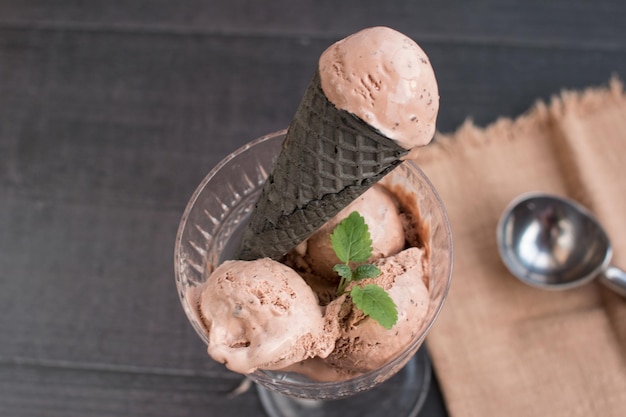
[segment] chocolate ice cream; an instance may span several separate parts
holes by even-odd
[[[208,353],[217,361],[224,363],[231,370],[245,374],[253,372],[257,369],[278,369],[311,357],[325,357],[332,351],[337,334],[336,319],[331,322],[325,320],[317,298],[311,289],[297,273],[281,263],[266,258],[253,261],[226,261],[213,271],[201,288],[198,299],[199,314],[209,338]]]
[[[392,256],[373,262],[382,272],[378,277],[351,283],[347,290],[356,285],[363,286],[373,283],[380,285],[387,291],[395,303],[399,314],[397,323],[390,329],[386,329],[373,319],[366,316],[350,302],[345,295],[332,302],[328,308],[337,308],[333,305],[337,303],[342,305],[340,316],[341,333],[336,342],[335,348],[325,361],[333,367],[354,372],[364,372],[376,369],[398,354],[420,333],[422,324],[429,307],[429,294],[424,280],[427,279],[428,261],[424,257],[423,249],[412,247]]]
[[[405,245],[404,229],[397,205],[393,198],[385,188],[379,185],[375,185],[363,194],[329,221],[298,248],[310,270],[315,274],[331,281],[336,281],[337,274],[333,269],[334,265],[340,263],[331,245],[330,236],[335,227],[353,211],[357,211],[365,219],[372,241],[372,258],[376,259],[394,254],[403,249]]]

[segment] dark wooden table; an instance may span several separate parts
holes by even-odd
[[[320,1],[178,0],[92,1],[0,0],[0,416],[263,416],[255,389],[229,401],[224,394],[238,385],[240,378],[207,358],[205,348],[185,319],[176,295],[173,274],[173,245],[178,223],[187,200],[204,175],[225,155],[252,139],[287,126],[320,54],[333,41],[367,26],[389,25],[415,38],[430,56],[440,82],[441,104],[439,130],[452,131],[469,117],[482,126],[501,116],[515,116],[526,110],[538,97],[546,99],[564,89],[604,84],[613,75],[626,77],[626,2],[619,0],[532,0]],[[441,393],[434,385],[422,416],[445,416]]]

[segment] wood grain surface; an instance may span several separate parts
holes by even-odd
[[[22,1],[0,0],[0,416],[241,416],[264,415],[254,389],[231,401],[224,394],[238,385],[241,378],[211,360],[183,314],[176,295],[173,272],[173,240],[186,202],[206,173],[227,154],[252,139],[287,126],[322,51],[334,41],[366,26],[389,25],[416,39],[429,54],[439,80],[441,99],[439,131],[452,131],[468,117],[483,126],[501,116],[517,116],[534,103],[567,89],[604,84],[613,75],[626,78],[626,2],[615,0],[389,1],[277,1],[264,3],[250,0]],[[435,384],[422,415],[446,416],[443,399]]]

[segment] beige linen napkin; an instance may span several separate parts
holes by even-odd
[[[620,82],[613,79],[607,88],[563,93],[548,105],[541,103],[516,120],[503,119],[482,130],[467,122],[453,135],[441,135],[419,155],[418,162],[436,186],[447,208],[453,233],[455,254],[453,281],[446,304],[427,342],[451,417],[527,416],[556,417],[591,416],[626,416],[626,301],[596,282],[566,292],[550,292],[529,287],[516,280],[501,263],[497,252],[495,228],[500,214],[513,198],[524,192],[543,191],[568,196],[586,205],[606,228],[614,246],[614,264],[626,269],[626,95]]]

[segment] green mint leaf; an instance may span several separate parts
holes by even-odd
[[[396,305],[386,291],[376,284],[370,284],[363,287],[355,286],[350,293],[353,303],[366,315],[377,321],[387,329],[391,329],[396,323],[398,318]]]
[[[353,273],[352,272],[349,266],[345,264],[336,264],[333,268],[333,270],[339,274],[339,276],[344,278],[350,281],[352,278]]]
[[[381,273],[380,269],[373,265],[369,264],[364,264],[357,267],[354,271],[352,275],[352,279],[356,281],[368,278],[373,278],[377,277]]]
[[[339,223],[330,236],[331,243],[335,253],[341,262],[345,263],[354,262],[358,263],[365,262],[371,257],[372,249],[372,243],[369,231],[364,219],[358,212],[354,211],[347,217]]]

